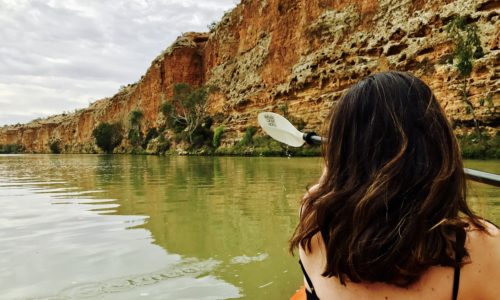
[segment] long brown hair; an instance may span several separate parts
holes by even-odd
[[[416,281],[428,267],[435,265],[455,266],[455,237],[457,232],[464,231],[469,223],[481,230],[485,230],[478,218],[469,208],[466,202],[466,185],[461,156],[456,139],[443,111],[429,87],[421,80],[407,73],[393,72],[384,72],[367,77],[350,88],[332,110],[324,153],[325,170],[317,189],[306,194],[303,200],[300,221],[290,241],[290,251],[299,246],[311,252],[311,239],[319,232],[326,248],[326,267],[322,275],[328,277],[335,276],[343,283],[347,280],[354,282],[382,282],[406,286]]]

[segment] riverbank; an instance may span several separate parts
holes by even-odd
[[[457,136],[459,142],[463,159],[500,159],[500,135],[498,132],[493,136],[484,136],[480,137],[477,135],[473,134],[465,136]]]
[[[181,155],[204,156],[282,156],[305,157],[321,156],[321,147],[317,146],[305,145],[299,148],[290,147],[280,143],[266,136],[262,137],[256,137],[248,141],[243,140],[233,145],[222,145],[216,148],[207,144],[195,149],[183,149],[171,147],[171,148],[162,152],[148,152],[147,149],[138,148],[130,149],[130,151],[118,151],[114,154],[153,155]],[[491,137],[487,136],[482,137],[482,141],[477,135],[457,136],[461,149],[463,159],[500,159],[500,134]],[[0,145],[0,154],[5,154],[26,153],[21,145],[11,144],[7,145]]]

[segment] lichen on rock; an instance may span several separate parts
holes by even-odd
[[[246,98],[259,91],[264,88],[262,80],[260,75],[259,70],[267,56],[271,39],[271,35],[267,34],[263,34],[254,47],[236,58],[231,59],[212,69],[211,76],[207,83],[210,86],[216,86],[226,97],[229,106],[235,106],[243,104]]]

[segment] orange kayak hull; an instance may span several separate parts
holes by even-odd
[[[306,300],[306,298],[305,287],[301,287],[300,289],[296,291],[296,293],[289,299],[292,300]]]

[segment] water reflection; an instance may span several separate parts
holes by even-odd
[[[209,299],[220,299],[240,296],[238,288],[210,274],[221,262],[213,259],[203,260],[169,252],[155,244],[150,231],[143,227],[150,216],[139,213],[121,215],[115,213],[121,202],[103,187],[118,184],[122,177],[120,171],[122,167],[106,159],[90,158],[94,164],[68,157],[64,163],[53,157],[24,157],[0,157],[0,189],[2,210],[0,216],[0,299],[79,299],[83,298],[116,299],[135,299],[139,296],[146,296],[150,299],[190,299],[194,298]]]
[[[500,226],[500,195],[499,188],[479,183],[468,181],[468,200],[475,212]],[[465,162],[465,167],[480,170],[497,174],[500,174],[500,161],[498,160],[493,161],[477,160],[469,160]]]
[[[121,185],[115,184],[111,181],[96,183],[100,185],[107,185],[106,191],[119,199],[121,204],[116,213],[125,215],[141,213],[151,216],[144,227],[151,231],[156,243],[171,252],[206,259],[217,259],[223,263],[212,273],[239,287],[248,299],[267,297],[271,299],[282,299],[283,295],[291,295],[300,281],[300,274],[295,259],[289,256],[286,249],[287,241],[297,221],[298,202],[308,183],[312,183],[318,175],[320,167],[317,159],[299,159],[285,163],[281,158],[264,158],[144,157],[126,157],[115,163],[121,165]],[[252,260],[245,263],[234,263],[234,257],[266,257],[261,260]],[[104,177],[99,173],[97,179]]]
[[[16,156],[0,156],[0,202],[3,208],[0,214],[0,290],[11,299],[15,296],[56,297],[51,299],[83,298],[96,293],[103,299],[136,299],[141,296],[150,299],[166,299],[199,298],[214,299],[243,297],[249,299],[282,299],[292,294],[301,282],[301,275],[296,260],[287,253],[287,241],[298,219],[298,202],[308,184],[314,183],[321,171],[320,160],[308,158],[158,157],[151,156],[39,155]],[[474,209],[498,223],[500,219],[500,202],[498,192],[493,188],[473,183],[471,192]],[[468,162],[468,167],[500,173],[500,162]]]

